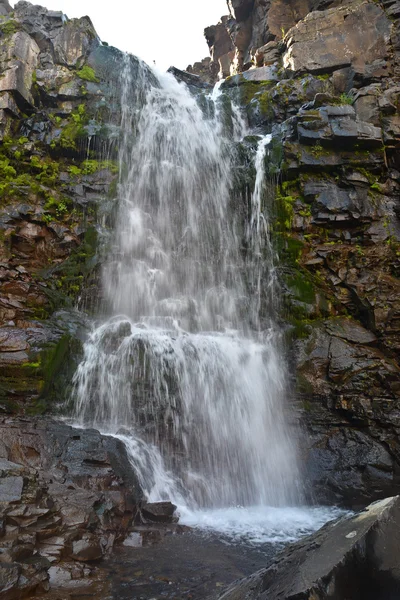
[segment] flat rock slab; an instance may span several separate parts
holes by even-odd
[[[23,478],[11,476],[0,480],[0,503],[7,503],[20,501],[22,496],[23,486]]]
[[[343,518],[327,525],[318,532],[289,547],[274,559],[268,567],[233,585],[222,595],[221,600],[343,600],[387,600],[400,598],[400,564],[398,558],[400,554],[400,497],[397,496],[373,503],[362,512],[356,515]]]

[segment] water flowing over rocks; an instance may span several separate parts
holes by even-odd
[[[88,17],[76,20],[27,2],[0,2],[0,407],[0,586],[5,600],[36,592],[44,598],[49,586],[97,576],[98,561],[125,540],[124,552],[177,531],[175,506],[216,510],[202,515],[205,520],[232,519],[233,506],[255,504],[273,504],[274,510],[308,500],[357,508],[400,492],[399,350],[400,162],[400,3],[396,0],[228,0],[226,16],[205,31],[211,56],[183,71],[172,67],[168,75],[158,75],[138,60],[102,43]],[[382,540],[397,554],[398,499],[388,499],[297,544],[260,574],[225,593],[225,598],[345,598],[344,585],[357,598],[398,598],[398,573]],[[79,420],[82,430],[33,415],[63,410]],[[284,513],[274,512],[269,517],[285,524]],[[294,538],[307,530],[300,518]],[[93,426],[114,435],[101,435]],[[211,90],[220,76],[227,78]]]
[[[308,437],[303,449],[309,481],[320,500],[357,506],[399,491],[398,482],[399,433],[397,420],[400,374],[398,367],[398,323],[399,174],[398,97],[399,2],[297,2],[285,2],[230,2],[229,7],[232,20],[225,23],[237,50],[230,77],[222,85],[223,90],[242,99],[251,125],[272,132],[281,183],[276,188],[276,211],[272,234],[282,262],[280,277],[284,287],[284,308],[281,318],[289,324],[288,337],[295,375],[293,382]]]

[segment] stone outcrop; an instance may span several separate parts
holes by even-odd
[[[242,0],[234,1],[228,0],[229,17],[223,17],[219,24],[204,30],[212,58],[217,52],[217,58],[221,57],[219,40],[224,40],[224,49],[228,47],[228,37],[233,45],[229,53],[224,54],[224,66],[220,74],[237,74],[255,66],[267,66],[277,60],[280,53],[284,53],[283,67],[299,72],[324,73],[338,69],[352,68],[355,75],[367,76],[372,80],[389,74],[390,65],[397,70],[399,54],[399,41],[392,25],[400,13],[397,1],[368,2],[361,0],[320,1],[316,0]],[[202,75],[201,70],[193,72]]]
[[[2,418],[0,425],[0,596],[8,600],[47,591],[51,582],[58,583],[61,575],[69,580],[78,580],[90,574],[94,563],[111,551],[115,543],[124,541],[139,510],[142,495],[122,442],[114,438],[103,436],[94,430],[76,429],[49,419],[18,419]],[[162,515],[168,510],[168,506],[157,512]]]
[[[325,526],[320,531],[289,547],[276,557],[270,565],[248,578],[234,584],[220,596],[221,600],[286,600],[297,598],[308,600],[321,600],[349,598],[353,600],[385,600],[398,597],[400,593],[400,574],[396,556],[400,540],[400,497],[393,497],[371,504],[366,510],[357,515],[341,519]]]
[[[235,49],[228,31],[229,18],[225,15],[218,24],[209,27],[205,29],[204,33],[210,52],[210,57],[187,67],[187,72],[200,76],[205,82],[214,84],[219,79],[224,78],[230,75],[230,68],[235,55]]]

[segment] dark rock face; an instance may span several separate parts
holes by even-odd
[[[158,502],[154,503],[145,503],[141,505],[142,514],[144,518],[154,522],[172,522],[174,513],[177,507],[170,502]]]
[[[221,600],[267,600],[301,598],[305,600],[321,600],[349,598],[353,600],[385,600],[398,598],[400,594],[400,573],[396,557],[400,543],[400,497],[394,497],[383,500],[371,505],[363,512],[355,516],[339,520],[327,525],[315,534],[289,547],[266,568],[232,586],[221,596]]]
[[[49,419],[17,419],[3,418],[0,423],[0,580],[5,599],[13,599],[34,592],[46,592],[49,587],[49,574],[56,584],[61,571],[71,578],[70,570],[83,570],[80,565],[97,561],[112,550],[114,543],[123,541],[138,510],[142,495],[122,442],[113,438],[100,435],[98,431],[76,429]]]

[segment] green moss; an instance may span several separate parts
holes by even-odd
[[[73,176],[76,177],[82,175],[82,169],[74,165],[72,165],[68,168],[68,172]]]
[[[85,234],[84,240],[80,246],[71,252],[70,256],[62,263],[41,272],[42,277],[48,282],[47,287],[43,291],[47,296],[53,310],[66,306],[71,306],[77,295],[80,291],[86,278],[89,276],[96,264],[97,238],[97,230],[93,227],[89,227]]]
[[[96,172],[102,169],[108,169],[114,174],[118,174],[119,170],[118,164],[114,161],[109,160],[103,161],[87,160],[81,163],[81,170],[84,175],[94,174]]]
[[[97,77],[93,68],[87,65],[85,65],[78,71],[77,72],[78,77],[79,77],[84,80],[95,83],[99,83],[100,81],[98,77]]]
[[[84,104],[80,104],[76,110],[72,112],[69,121],[65,127],[63,127],[61,134],[58,140],[53,140],[52,145],[53,149],[57,147],[57,145],[64,149],[71,150],[77,150],[77,141],[86,135],[85,126],[88,122],[88,117],[86,113],[86,109]]]
[[[82,345],[79,340],[66,333],[60,339],[57,344],[51,344],[41,350],[38,363],[31,363],[25,366],[26,369],[31,370],[31,376],[35,375],[40,388],[38,399],[27,409],[27,413],[31,415],[36,415],[45,413],[51,404],[54,412],[54,404],[59,404],[66,400],[70,396],[72,376],[74,372],[82,350]]]
[[[288,287],[292,293],[295,299],[301,302],[308,304],[315,304],[315,291],[314,286],[311,282],[309,278],[309,274],[303,270],[300,270],[288,276],[285,281]]]
[[[7,20],[2,22],[0,22],[0,31],[3,35],[8,36],[10,36],[19,31],[21,27],[19,23],[17,21],[10,19]]]

